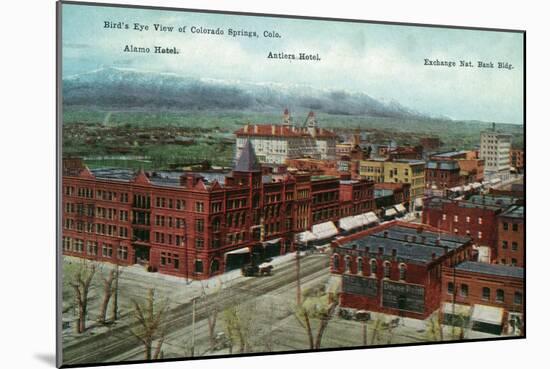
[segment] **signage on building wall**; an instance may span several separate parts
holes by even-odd
[[[424,312],[424,304],[425,290],[423,286],[398,282],[383,281],[382,306],[401,310],[422,313]]]
[[[352,294],[368,296],[372,297],[376,297],[378,293],[378,280],[375,278],[367,278],[358,276],[343,274],[343,283],[342,288],[344,293],[348,293]]]

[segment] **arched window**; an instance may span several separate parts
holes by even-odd
[[[499,302],[504,302],[504,291],[501,289],[497,289],[496,292],[496,301]]]
[[[391,264],[389,261],[385,261],[383,264],[383,268],[384,278],[388,278],[388,280],[391,276]]]
[[[339,269],[339,255],[337,254],[336,253],[333,257],[333,269],[334,271],[338,271]]]
[[[487,300],[491,299],[490,298],[490,288],[488,287],[483,287],[482,290],[482,299]]]
[[[377,272],[377,263],[376,259],[371,259],[370,262],[370,272],[372,276],[375,276]]]
[[[217,259],[213,259],[215,260],[212,260],[210,268],[210,273],[215,273],[219,271],[220,267],[219,260]]]
[[[348,273],[351,271],[351,260],[350,256],[346,256],[345,259],[345,272]]]
[[[363,274],[363,260],[360,256],[358,259],[357,257],[357,274]]]
[[[406,280],[407,268],[405,264],[401,263],[399,266],[399,280],[403,280],[402,281]]]

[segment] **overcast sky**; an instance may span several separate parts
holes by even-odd
[[[63,8],[63,77],[112,66],[141,70],[176,73],[183,76],[254,82],[272,82],[286,84],[306,84],[313,87],[365,93],[380,100],[394,100],[412,109],[435,116],[443,115],[455,119],[473,119],[518,124],[523,124],[523,35],[515,33],[325,21],[241,16],[123,8],[97,7],[66,4]],[[295,61],[267,59],[269,51],[274,52],[319,54],[321,61]],[[454,61],[458,64],[460,60],[473,61],[474,68],[429,67],[424,65],[424,58]],[[150,26],[148,31],[109,29],[104,27],[104,21],[124,22],[132,28],[135,22]],[[512,63],[513,69],[477,69],[477,61]],[[227,34],[220,36],[190,33],[190,27],[220,28]],[[228,28],[258,32],[259,38],[227,36]],[[176,47],[182,52],[178,55],[162,55],[153,53],[154,46]],[[151,48],[151,54],[140,54],[123,52],[125,45]],[[173,32],[159,32],[152,30],[155,23],[176,27]],[[263,31],[276,31],[282,38],[264,38]],[[186,26],[186,33],[178,33],[178,28]]]

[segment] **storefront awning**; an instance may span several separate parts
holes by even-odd
[[[385,216],[388,217],[393,216],[397,214],[397,212],[394,208],[390,208],[385,210]]]
[[[465,185],[463,188],[464,191],[470,191],[472,188],[472,186],[470,185]]]
[[[268,240],[263,242],[264,246],[266,246],[276,244],[280,242],[281,240],[281,238],[275,238],[277,239]]]
[[[478,182],[475,182],[471,184],[472,188],[476,189],[482,187],[482,184]]]
[[[379,219],[374,212],[369,212],[365,214],[368,220],[368,224],[380,223],[379,222],[381,221]]]
[[[317,239],[317,237],[310,231],[306,231],[299,233],[297,236],[297,241],[300,242],[304,243],[313,241]]]
[[[354,216],[349,216],[347,217],[341,218],[339,221],[339,228],[345,231],[348,231],[362,226],[362,223]]]
[[[471,311],[471,306],[467,305],[460,304],[454,303],[456,304],[450,303],[444,303],[443,308],[443,312],[446,314],[452,314],[456,315],[469,316]]]
[[[454,192],[460,192],[462,191],[462,187],[461,186],[457,186],[457,187],[450,188],[449,191]]]
[[[406,209],[402,203],[398,204],[393,207],[400,213],[406,213]]]
[[[250,253],[250,251],[249,247],[246,247],[242,248],[230,251],[225,253],[225,255],[241,254],[245,254]]]
[[[501,182],[501,179],[499,178],[494,178],[490,180],[490,184],[495,184]]]
[[[503,316],[503,308],[489,306],[476,304],[473,309],[472,320],[475,321],[497,325],[501,325]]]
[[[338,230],[332,221],[322,223],[318,224],[312,226],[312,232],[318,240],[329,238],[334,236],[338,234]]]

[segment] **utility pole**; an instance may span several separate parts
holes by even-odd
[[[195,330],[196,310],[196,301],[198,297],[194,297],[192,300],[192,335],[191,340],[192,338],[191,347],[191,357],[194,357],[195,345]]]
[[[116,267],[116,272],[115,283],[114,287],[115,293],[113,298],[112,313],[112,318],[113,322],[117,320],[118,318],[118,303],[119,283],[119,264],[117,264]]]
[[[297,306],[301,305],[301,293],[300,272],[300,245],[301,244],[297,243],[296,260],[296,278],[297,284],[296,289],[297,287],[296,293]],[[307,240],[306,242],[306,248],[307,246]]]

